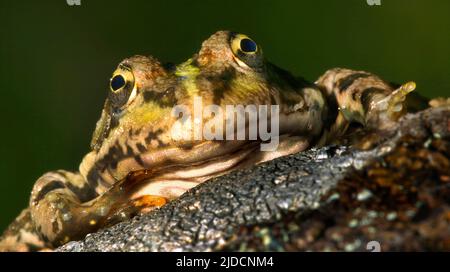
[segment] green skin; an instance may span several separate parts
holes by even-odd
[[[231,171],[304,150],[312,146],[323,145],[338,137],[344,136],[350,123],[357,122],[368,128],[384,129],[395,123],[405,111],[403,104],[406,94],[414,89],[414,83],[403,85],[397,90],[376,76],[366,72],[343,69],[329,70],[313,85],[264,60],[261,48],[246,36],[227,31],[219,31],[203,42],[200,51],[187,61],[175,67],[164,66],[153,57],[134,56],[120,63],[112,78],[109,94],[92,139],[92,151],[85,156],[80,165],[79,172],[74,173],[62,170],[46,173],[37,180],[32,191],[29,205],[4,233],[0,241],[0,250],[28,251],[58,246],[72,240],[80,239],[86,234],[162,205],[167,201],[176,198],[190,188],[208,179]],[[170,114],[175,105],[185,105],[193,111],[193,100],[194,96],[200,96],[204,106],[214,104],[223,108],[227,105],[280,105],[279,145],[277,151],[263,152],[259,150],[260,140],[230,141],[214,141],[189,139],[175,141],[171,136],[171,128],[178,119]]]

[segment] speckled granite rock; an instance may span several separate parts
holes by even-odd
[[[209,181],[193,189],[178,199],[156,211],[87,236],[83,241],[71,242],[57,250],[64,251],[193,251],[242,250],[339,250],[356,251],[366,250],[367,241],[377,241],[381,246],[381,250],[450,250],[450,120],[450,107],[440,107],[409,115],[404,118],[395,132],[384,140],[378,139],[376,147],[369,140],[361,141],[365,151],[338,146],[315,149],[278,159],[247,170],[239,171]]]

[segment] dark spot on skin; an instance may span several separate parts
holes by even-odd
[[[163,108],[172,107],[177,104],[177,102],[175,94],[175,87],[171,86],[173,87],[169,87],[163,92],[158,92],[154,90],[147,90],[143,92],[143,97],[145,102],[149,102],[151,101],[155,103],[159,106]]]
[[[179,146],[177,147],[179,148],[186,151],[188,150],[192,150],[194,148],[195,144],[191,143],[184,143]]]
[[[352,94],[351,98],[352,96],[352,100],[357,101],[358,99],[358,94],[360,93],[359,90],[360,89],[357,89],[353,90]]]
[[[364,73],[355,73],[353,74],[352,74],[339,80],[338,85],[339,93],[341,93],[345,91],[358,79],[362,78],[366,78],[370,76],[370,74]]]
[[[126,152],[123,151],[118,142],[115,142],[109,149],[102,159],[98,160],[93,168],[88,172],[87,179],[89,183],[92,188],[96,188],[102,180],[100,172],[106,170],[113,170],[117,169],[118,163],[122,160],[127,157],[133,157],[136,155],[133,150],[131,146],[127,145],[126,148]],[[152,140],[156,140],[160,147],[166,146],[162,141],[158,139],[158,136],[164,132],[161,128],[156,131],[150,131],[145,140],[145,142],[148,146]],[[136,145],[140,152],[146,151],[146,147],[139,143]]]
[[[221,100],[222,100],[227,89],[225,86],[221,88],[215,88],[213,91],[213,100],[215,105],[220,105]],[[227,85],[229,84],[225,84],[223,85]]]
[[[116,170],[118,165],[118,160],[113,160],[112,162],[111,160],[110,167],[112,170]]]
[[[134,151],[131,146],[127,144],[126,146],[127,150],[126,155],[128,157],[134,156],[134,154],[135,156]]]
[[[43,233],[41,231],[43,230],[39,230],[40,235],[41,233],[40,237],[45,243],[49,243],[50,241],[48,237],[41,234]],[[41,249],[43,248],[38,248]]]
[[[369,108],[371,102],[374,95],[379,94],[385,94],[386,92],[386,90],[379,88],[374,87],[370,87],[362,91],[361,96],[361,103],[365,112],[367,112]]]
[[[70,190],[77,196],[81,203],[82,202],[86,202],[91,200],[98,196],[98,194],[96,193],[94,188],[92,187],[87,183],[85,183],[83,187],[78,187],[70,183],[66,183],[66,185],[68,188]]]
[[[136,147],[140,153],[143,153],[147,151],[147,148],[143,145],[141,143],[137,143],[136,146]]]
[[[117,168],[117,162],[119,161],[126,156],[122,149],[119,145],[117,141],[114,145],[109,148],[108,152],[101,160],[97,161],[97,166],[98,166],[102,167],[108,165],[109,163],[113,169]]]
[[[201,91],[209,92],[208,88],[211,88],[212,85],[213,87],[212,91],[213,95],[213,103],[217,105],[221,105],[221,102],[224,97],[226,92],[230,90],[230,84],[235,77],[236,79],[236,71],[234,67],[229,67],[218,73],[210,73],[206,72],[197,76],[197,85]]]
[[[334,92],[329,95],[323,95],[326,99],[328,108],[327,107],[328,112],[324,118],[324,124],[323,129],[330,130],[333,125],[335,123],[339,113],[338,104],[335,93]],[[322,92],[325,94],[327,92],[323,90]]]
[[[140,128],[139,128],[134,131],[134,135],[137,136],[141,133],[142,129]]]
[[[158,131],[150,131],[145,139],[145,142],[148,146],[150,144],[152,140],[156,140],[158,142],[158,146],[165,146],[163,142],[157,137],[163,133],[163,130],[161,129],[156,130]]]
[[[144,163],[142,159],[139,155],[138,155],[134,157],[135,161],[141,166],[144,167]]]
[[[143,94],[144,100],[145,102],[154,101],[156,97],[155,92],[155,91],[150,90],[148,91],[144,91]]]
[[[37,203],[41,200],[50,192],[57,189],[61,189],[65,188],[65,186],[63,182],[59,180],[52,180],[43,187],[42,188],[39,192],[37,196],[34,198],[32,202]]]
[[[59,231],[58,220],[56,220],[52,222],[52,231],[53,233],[57,233]]]
[[[55,172],[60,175],[65,179],[67,179],[67,176],[65,171],[61,170],[59,170],[55,171]]]
[[[90,187],[95,188],[97,188],[99,185],[100,176],[98,171],[94,165],[89,171],[86,178],[88,183]]]

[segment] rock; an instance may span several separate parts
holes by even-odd
[[[310,150],[271,161],[246,170],[237,171],[211,180],[191,190],[176,200],[155,211],[89,235],[82,241],[71,242],[61,247],[58,251],[223,251],[256,250],[285,251],[314,250],[363,251],[367,249],[382,250],[450,250],[450,120],[450,107],[444,106],[408,115],[403,118],[395,132],[371,145],[363,144],[364,150],[342,146],[329,146]]]

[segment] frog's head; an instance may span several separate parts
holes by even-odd
[[[186,84],[186,88],[191,96],[201,96],[204,104],[225,105],[235,105],[239,104],[244,105],[269,105],[277,103],[276,97],[278,90],[281,90],[279,82],[283,80],[279,76],[275,76],[271,71],[275,71],[270,63],[265,60],[261,46],[247,35],[229,31],[218,31],[203,42],[201,47],[197,54],[184,65],[179,65],[177,69],[177,74],[191,80]]]
[[[263,104],[268,105],[279,104],[282,109],[285,103],[297,103],[301,98],[298,94],[298,90],[304,87],[305,81],[296,77],[266,60],[260,45],[247,35],[229,31],[218,31],[203,42],[200,50],[193,58],[190,64],[190,67],[194,66],[198,69],[185,69],[189,75],[194,74],[197,88],[200,92],[190,92],[196,94],[200,93],[203,99],[208,101],[208,96],[215,96],[212,100],[215,104],[222,105],[227,104],[259,105]]]
[[[132,103],[135,99],[137,95],[142,93],[142,90],[152,88],[155,84],[157,79],[166,76],[167,72],[158,60],[152,57],[135,56],[124,60],[120,63],[110,79],[110,82],[108,98],[111,103],[111,107],[112,111],[120,111]]]
[[[117,126],[122,119],[126,119],[128,113],[142,106],[142,102],[154,93],[159,91],[162,92],[161,88],[155,86],[171,73],[155,58],[137,55],[126,59],[121,62],[111,76],[107,98],[103,109],[101,118],[98,122],[92,138],[91,145],[92,149],[98,150],[101,146],[105,138],[107,138],[111,130]]]
[[[101,117],[97,124],[91,144],[93,151],[87,155],[80,170],[89,179],[95,179],[94,172],[104,180],[116,180],[121,178],[132,170],[155,167],[159,165],[175,165],[198,164],[215,159],[224,154],[238,150],[248,151],[241,148],[245,141],[212,141],[190,137],[179,140],[172,137],[179,135],[195,135],[190,122],[181,121],[172,112],[179,104],[195,115],[198,108],[195,102],[201,96],[203,108],[217,104],[223,111],[229,105],[279,105],[281,114],[287,113],[292,108],[297,109],[303,107],[303,98],[299,91],[302,83],[289,73],[266,61],[259,45],[248,36],[228,31],[219,31],[204,41],[198,53],[185,62],[176,66],[167,67],[154,58],[138,56],[123,60],[111,77],[109,92]],[[281,121],[280,130],[293,127],[294,119],[291,115],[287,121]],[[205,124],[211,117],[205,114],[201,123]],[[255,147],[258,143],[252,142],[250,146]],[[262,118],[272,118],[267,115]]]

